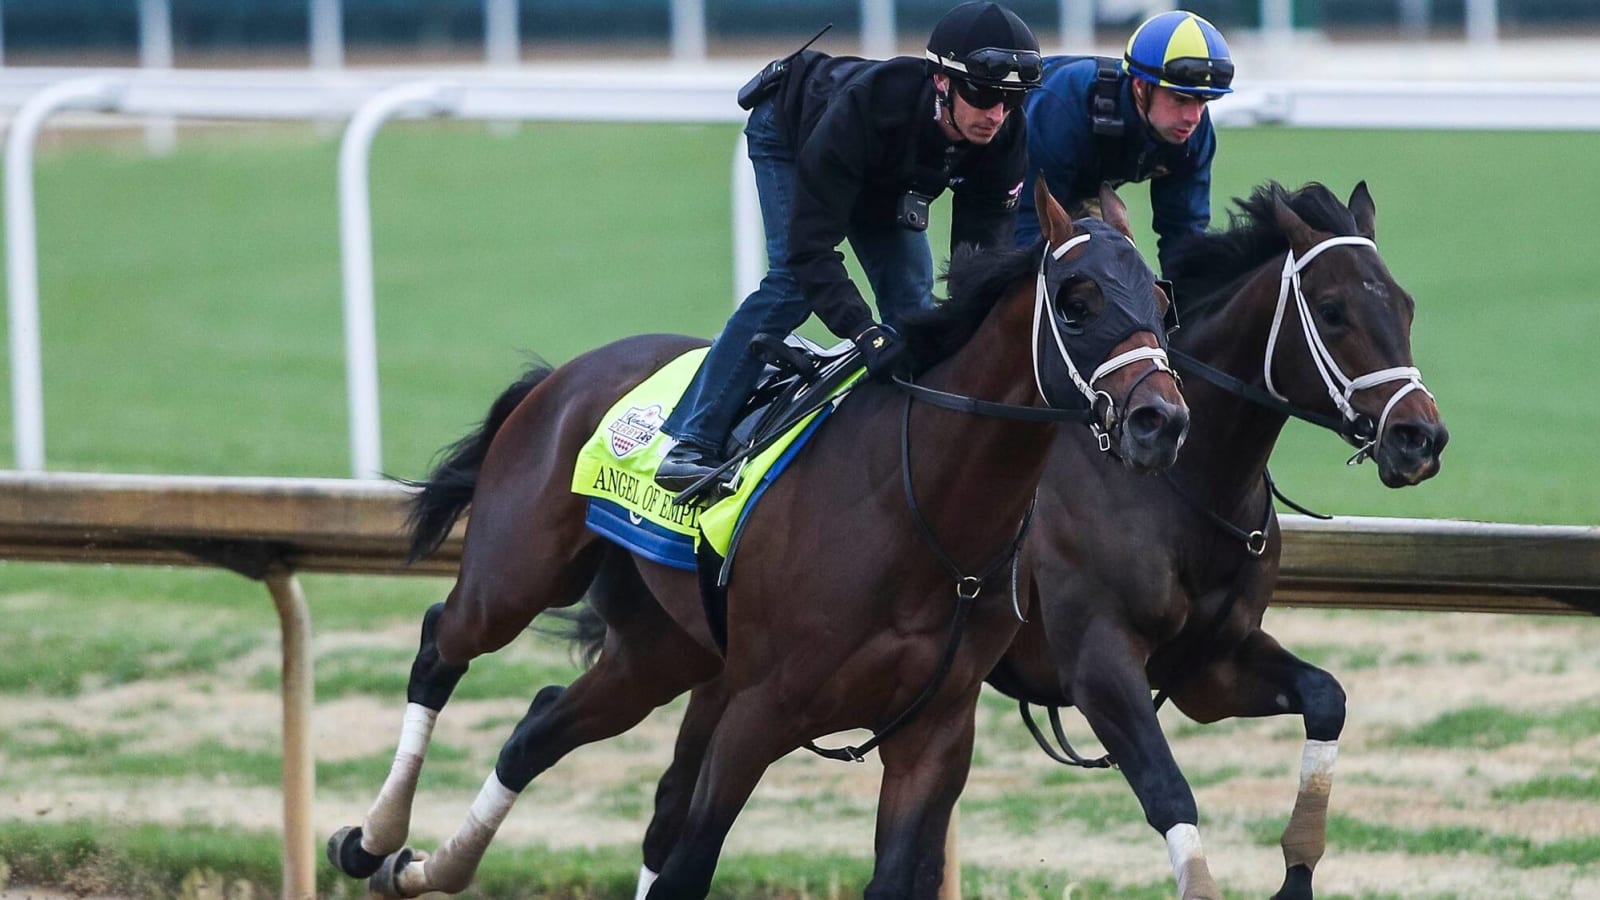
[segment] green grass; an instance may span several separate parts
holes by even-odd
[[[99,893],[120,892],[135,896],[193,896],[195,885],[246,885],[258,896],[276,896],[281,882],[280,843],[277,834],[195,826],[140,826],[131,828],[83,822],[69,825],[0,823],[0,854],[14,884],[79,884]],[[631,848],[551,851],[540,847],[495,848],[485,857],[472,886],[460,896],[485,900],[536,896],[550,900],[584,900],[631,895],[637,872],[637,852]],[[870,875],[870,860],[833,853],[787,852],[728,856],[721,863],[709,897],[715,900],[789,900],[859,896]],[[962,868],[962,895],[993,900],[1039,900],[1061,897],[1067,884],[1075,885],[1074,897],[1113,900],[1157,900],[1171,895],[1167,881],[1128,887],[1114,886],[1098,880],[1074,881],[1061,871],[1010,872],[965,864]],[[318,858],[318,895],[339,898],[366,896],[364,884],[336,874]]]
[[[1463,826],[1408,829],[1331,814],[1328,820],[1327,842],[1330,852],[1399,852],[1414,855],[1448,855],[1469,854],[1490,856],[1508,865],[1520,868],[1530,868],[1557,865],[1592,865],[1600,860],[1600,837],[1588,836],[1540,843],[1519,835],[1500,834],[1484,829]],[[1281,837],[1285,819],[1269,819],[1251,823],[1250,830],[1256,842],[1265,846],[1276,845]]]
[[[348,648],[319,655],[316,662],[315,693],[319,698],[330,699],[353,694],[367,694],[385,698],[404,697],[415,648]],[[530,696],[544,685],[567,685],[583,670],[573,664],[552,664],[542,660],[518,658],[517,651],[508,650],[475,661],[452,695],[454,699],[470,700]],[[262,668],[251,679],[251,686],[261,689],[277,689],[281,676],[279,668]]]
[[[1555,799],[1579,801],[1589,801],[1600,800],[1600,774],[1579,775],[1563,774],[1541,776],[1521,782],[1497,788],[1491,794],[1496,800],[1524,801],[1542,799]]]
[[[162,160],[112,146],[47,154],[37,167],[49,463],[52,468],[211,473],[338,476],[348,473],[332,140],[253,130],[244,136],[198,137]],[[601,343],[646,330],[713,333],[727,313],[731,294],[728,177],[734,129],[696,126],[542,125],[497,138],[476,128],[427,123],[386,130],[372,160],[385,465],[398,475],[420,475],[435,451],[467,429],[533,350],[558,363]],[[1600,330],[1600,310],[1585,293],[1600,276],[1600,259],[1570,250],[1570,174],[1587,166],[1588,140],[1579,134],[1226,130],[1215,178],[1215,207],[1270,177],[1292,185],[1319,178],[1343,194],[1365,177],[1377,199],[1379,240],[1389,267],[1418,300],[1414,352],[1453,432],[1441,477],[1417,490],[1385,491],[1368,468],[1345,470],[1341,443],[1308,427],[1290,426],[1273,464],[1281,484],[1301,501],[1341,513],[1440,516],[1535,522],[1596,523],[1600,486],[1568,439],[1600,423],[1593,392],[1565,389],[1583,377],[1587,345]],[[1138,222],[1147,218],[1142,187],[1124,189]]]
[[[1450,711],[1413,728],[1398,731],[1389,739],[1392,744],[1399,746],[1494,749],[1526,741],[1535,731],[1552,733],[1557,741],[1570,742],[1600,733],[1600,708],[1591,704],[1578,704],[1556,711],[1535,713],[1492,706],[1476,706]]]

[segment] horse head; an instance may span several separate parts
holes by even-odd
[[[1411,354],[1410,331],[1414,313],[1414,298],[1398,284],[1380,256],[1375,243],[1375,205],[1364,181],[1355,186],[1347,205],[1354,229],[1323,230],[1308,224],[1279,186],[1271,185],[1272,216],[1290,247],[1278,280],[1277,302],[1263,366],[1266,387],[1281,398],[1324,409],[1331,404],[1343,424],[1340,433],[1359,449],[1353,462],[1369,456],[1376,461],[1381,481],[1390,488],[1416,484],[1437,474],[1448,433],[1432,395],[1424,386]],[[1284,333],[1299,330],[1302,341]]]
[[[1099,419],[1093,424],[1104,450],[1112,450],[1129,467],[1140,472],[1163,469],[1173,464],[1188,429],[1189,413],[1167,360],[1165,319],[1172,303],[1133,243],[1125,206],[1108,184],[1101,187],[1100,202],[1103,220],[1088,217],[1072,221],[1039,179],[1034,195],[1045,243],[1036,284],[1033,329],[1034,374],[1040,393],[1053,408],[1089,408]]]

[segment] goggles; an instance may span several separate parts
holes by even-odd
[[[958,77],[951,80],[956,93],[969,105],[976,109],[985,110],[990,109],[997,105],[1003,105],[1007,112],[1013,111],[1021,106],[1026,96],[1025,91],[1013,89],[1005,89],[976,85]]]
[[[1127,60],[1129,67],[1149,77],[1156,78],[1180,90],[1185,87],[1224,90],[1229,89],[1236,68],[1231,60],[1193,57],[1182,57],[1167,61],[1159,70],[1129,58]]]
[[[1042,77],[1042,60],[1038,52],[1009,50],[994,48],[983,48],[968,53],[962,61],[968,74],[975,78],[992,81],[1020,82],[1025,85],[1037,85]]]
[[[925,52],[925,58],[954,74],[964,73],[974,79],[987,82],[1011,85],[1024,89],[1038,86],[1042,77],[1042,60],[1038,52],[988,48],[983,48],[971,52],[959,59],[941,56],[930,49]]]

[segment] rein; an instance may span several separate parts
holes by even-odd
[[[1343,373],[1314,326],[1300,283],[1300,271],[1327,248],[1344,245],[1377,248],[1371,239],[1357,236],[1336,236],[1318,243],[1299,259],[1289,250],[1281,275],[1279,295],[1263,363],[1265,390],[1175,349],[1168,352],[1180,368],[1250,402],[1286,416],[1298,418],[1336,433],[1358,449],[1346,464],[1357,464],[1376,453],[1389,413],[1405,395],[1417,390],[1433,397],[1421,381],[1420,370],[1415,367],[1391,367],[1351,379]],[[1307,347],[1340,416],[1331,416],[1294,405],[1273,386],[1271,364],[1290,292],[1294,295]],[[1262,476],[1270,494],[1261,528],[1248,532],[1198,501],[1167,472],[1162,474],[1177,495],[1222,531],[1241,542],[1254,562],[1264,554],[1272,516],[1272,497],[1306,515],[1326,519],[1331,517],[1314,512],[1284,496],[1265,469]],[[1019,711],[1026,727],[1045,754],[1059,763],[1085,768],[1106,768],[1116,765],[1109,755],[1088,760],[1073,750],[1060,724],[1059,707],[1046,706],[1053,734],[1065,755],[1049,746],[1026,701],[1019,701]],[[1260,569],[1256,564],[1240,567],[1223,603],[1204,631],[1202,645],[1217,637],[1238,601]],[[1377,420],[1355,411],[1349,400],[1358,391],[1393,381],[1406,383],[1389,398]],[[1157,692],[1152,701],[1158,711],[1184,679],[1180,676],[1174,683]]]
[[[965,574],[940,544],[921,511],[915,495],[910,448],[910,413],[915,401],[958,412],[1008,420],[1036,423],[1081,422],[1090,426],[1103,453],[1112,450],[1111,433],[1118,424],[1114,398],[1092,386],[1102,377],[1141,360],[1151,360],[1154,365],[1129,388],[1129,398],[1143,380],[1158,371],[1173,372],[1163,348],[1140,347],[1105,360],[1086,381],[1078,371],[1052,316],[1044,316],[1047,297],[1046,270],[1049,262],[1091,239],[1091,234],[1081,234],[1042,254],[1035,295],[1033,362],[1036,385],[1046,402],[1039,357],[1040,318],[1049,318],[1056,346],[1073,381],[1089,403],[1086,409],[1041,408],[996,402],[928,388],[896,375],[892,381],[907,394],[902,420],[900,453],[904,495],[919,536],[953,580],[956,602],[950,632],[931,679],[912,703],[862,745],[823,749],[812,740],[802,746],[818,755],[832,760],[862,762],[866,755],[918,713],[937,691],[951,669],[962,638],[968,616],[985,583],[1009,563],[1015,563],[1030,525],[1037,497],[1029,505],[1015,535],[1007,548],[976,575]],[[1103,414],[1096,409],[1102,400],[1106,403]]]
[[[910,448],[910,411],[916,395],[908,392],[902,420],[901,439],[901,463],[904,494],[919,536],[954,580],[956,603],[949,634],[931,679],[914,700],[883,728],[862,744],[837,748],[822,748],[812,741],[803,744],[805,748],[822,757],[840,761],[862,762],[867,754],[917,714],[936,692],[951,669],[963,635],[968,616],[985,583],[1017,557],[1031,524],[1036,498],[1031,500],[1015,535],[1004,551],[994,559],[976,575],[965,574],[940,544],[921,511],[915,495]],[[999,404],[989,404],[1004,410],[1033,409]]]

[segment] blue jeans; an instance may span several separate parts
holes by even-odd
[[[752,110],[745,131],[764,224],[769,268],[759,287],[742,302],[712,344],[697,373],[662,429],[682,441],[721,452],[741,404],[752,394],[764,365],[747,347],[757,333],[790,334],[806,320],[812,311],[788,267],[788,230],[796,177],[794,150],[777,121],[771,99]],[[932,304],[932,257],[926,234],[888,222],[877,228],[850,228],[847,236],[874,292],[882,319],[892,325],[910,311]]]

